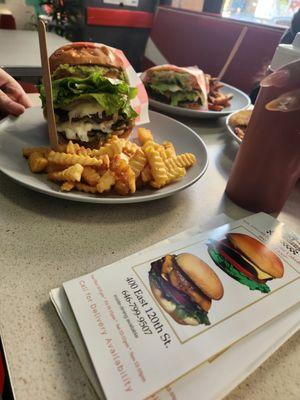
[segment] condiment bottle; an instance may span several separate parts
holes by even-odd
[[[246,209],[256,212],[262,211],[270,213],[275,213],[280,211],[300,176],[300,59],[294,62],[284,66],[267,77],[261,82],[261,86],[244,139],[237,154],[226,188],[226,193],[231,200]]]

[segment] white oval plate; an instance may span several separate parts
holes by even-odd
[[[75,201],[97,203],[107,203],[111,204],[132,203],[149,201],[169,196],[188,187],[194,183],[205,173],[208,163],[207,151],[205,145],[198,135],[191,129],[185,125],[171,118],[152,111],[149,114],[151,122],[145,126],[153,132],[156,141],[160,143],[165,140],[172,141],[178,153],[193,152],[197,158],[197,163],[187,171],[186,176],[180,181],[176,182],[158,190],[147,189],[139,191],[132,195],[124,197],[115,195],[98,196],[75,191],[69,192],[61,192],[58,185],[52,182],[48,181],[45,174],[34,174],[30,172],[26,161],[22,154],[22,147],[48,146],[47,126],[40,108],[35,107],[27,110],[24,114],[17,118],[9,116],[0,122],[0,170],[5,174],[17,182],[33,190],[52,196]],[[135,137],[134,131],[131,138]]]
[[[222,93],[227,94],[232,93],[233,97],[230,101],[231,105],[225,108],[221,111],[212,111],[194,110],[176,106],[172,106],[168,104],[149,98],[149,102],[150,106],[159,111],[169,113],[174,115],[181,116],[197,118],[217,118],[226,116],[236,111],[247,108],[251,103],[251,101],[248,95],[236,88],[228,84],[224,84],[224,86],[221,90]]]

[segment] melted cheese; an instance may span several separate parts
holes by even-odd
[[[93,123],[80,121],[72,122],[69,121],[61,123],[57,125],[57,131],[65,133],[67,139],[71,140],[75,139],[79,139],[82,141],[87,142],[89,141],[88,132],[92,130],[96,130],[101,131],[105,133],[109,133],[113,131],[111,127],[114,123],[114,119],[108,121],[104,121],[100,123]]]
[[[69,119],[71,122],[73,118],[81,118],[85,116],[88,116],[96,114],[101,118],[103,110],[101,106],[96,102],[81,102],[83,103],[79,103],[73,107],[71,111],[68,112]]]
[[[269,279],[273,279],[273,277],[265,272],[261,270],[254,264],[249,260],[242,256],[243,259],[250,264],[256,270],[258,279],[262,280]]]

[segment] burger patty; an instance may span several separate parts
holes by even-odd
[[[169,275],[170,276],[170,280],[173,286],[185,293],[206,312],[210,309],[211,305],[211,299],[208,298],[179,268],[179,267],[175,266],[172,270]]]
[[[205,311],[207,312],[211,306],[211,299],[206,296],[194,283],[181,269],[177,264],[176,259],[174,255],[166,255],[161,261],[161,272],[163,276],[170,281],[171,284],[178,290],[186,294],[193,301]]]
[[[67,140],[74,140],[79,141],[85,146],[88,142],[90,147],[98,147],[101,145],[112,135],[122,136],[131,131],[134,123],[130,120],[126,120],[120,115],[115,119],[111,116],[98,117],[100,116],[96,113],[95,115],[85,116],[81,118],[74,118],[70,121],[69,119],[57,123],[57,131]]]
[[[112,115],[108,116],[104,112],[101,117],[97,114],[87,115],[83,117],[73,118],[72,119],[70,124],[80,122],[101,125],[99,124],[103,124],[103,129],[95,130],[106,133],[109,133],[117,131],[119,132],[126,130],[130,126],[132,126],[132,121],[127,120],[121,115],[118,116],[117,120],[114,120]],[[60,110],[63,112],[59,114],[59,120],[58,125],[60,125],[69,121],[70,121],[68,113],[63,110]],[[106,125],[107,129],[104,129]]]

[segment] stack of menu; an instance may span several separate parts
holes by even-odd
[[[299,237],[269,215],[261,213],[200,233],[198,229],[189,230],[115,263],[65,283],[62,288],[50,291],[51,298],[73,343],[79,357],[99,397],[110,399],[144,399],[152,395],[159,400],[196,398],[200,388],[205,399],[220,399],[250,373],[295,332],[299,329],[300,249]]]

